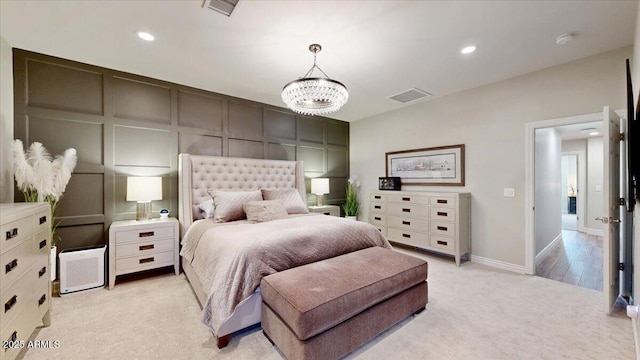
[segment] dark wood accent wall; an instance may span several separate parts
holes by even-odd
[[[182,152],[193,154],[289,160],[304,160],[307,177],[330,177],[331,193],[327,197],[327,203],[340,204],[344,202],[344,192],[349,174],[349,123],[328,118],[300,116],[286,109],[167,82],[18,49],[14,49],[15,137],[27,144],[39,141],[53,154],[61,154],[66,148],[76,148],[79,161],[60,205],[59,214],[62,220],[58,232],[62,238],[58,250],[76,247],[107,243],[108,227],[112,221],[135,218],[135,203],[125,201],[127,176],[163,176],[163,200],[152,202],[155,217],[161,208],[169,208],[172,216],[177,216],[177,155]],[[312,204],[316,197],[310,194],[309,199]],[[18,190],[15,197],[20,200],[21,195]]]

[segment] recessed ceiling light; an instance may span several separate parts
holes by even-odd
[[[154,41],[155,37],[151,34],[146,32],[144,32],[141,31],[136,34],[142,39],[148,41]]]
[[[476,50],[476,46],[475,46],[471,45],[473,46],[468,46],[463,48],[460,52],[463,54],[469,54],[475,51]]]

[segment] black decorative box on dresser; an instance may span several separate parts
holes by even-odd
[[[2,345],[0,352],[0,359],[14,359],[22,348],[27,347],[28,340],[35,328],[42,325],[50,326],[50,304],[51,290],[49,262],[51,243],[51,222],[50,205],[46,203],[0,203],[0,266],[0,302],[2,306],[0,313],[0,338]]]
[[[436,192],[380,191],[370,193],[369,222],[378,228],[389,241],[452,255],[459,267],[462,254],[467,254],[470,258],[470,215],[471,197],[470,193]]]

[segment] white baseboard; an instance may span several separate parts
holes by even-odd
[[[471,255],[471,261],[474,262],[485,265],[501,269],[518,273],[525,274],[525,267],[521,265],[518,265],[500,261],[488,258],[475,255]]]
[[[585,228],[585,231],[588,235],[603,236],[604,232],[603,233],[603,229],[599,229]]]
[[[636,360],[640,360],[640,347],[638,329],[638,319],[632,319],[634,318],[631,319],[633,332],[634,342],[635,348]]]
[[[562,242],[562,235],[561,233],[557,235],[555,239],[546,246],[540,253],[535,256],[535,262],[536,266],[545,258],[550,251],[551,251]]]

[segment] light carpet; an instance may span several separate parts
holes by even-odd
[[[603,296],[600,292],[542,278],[505,272],[467,261],[458,269],[452,259],[398,249],[425,258],[429,263],[429,302],[424,312],[406,319],[346,357],[350,359],[635,359],[631,320],[620,314],[608,316],[603,313]],[[263,335],[258,325],[235,336],[227,348],[217,350],[212,334],[199,320],[200,308],[184,275],[166,274],[118,284],[113,290],[100,289],[76,293],[52,300],[52,326],[38,329],[33,338],[40,340],[58,340],[61,346],[56,349],[30,349],[22,355],[29,360],[48,359],[283,359],[282,355]]]

